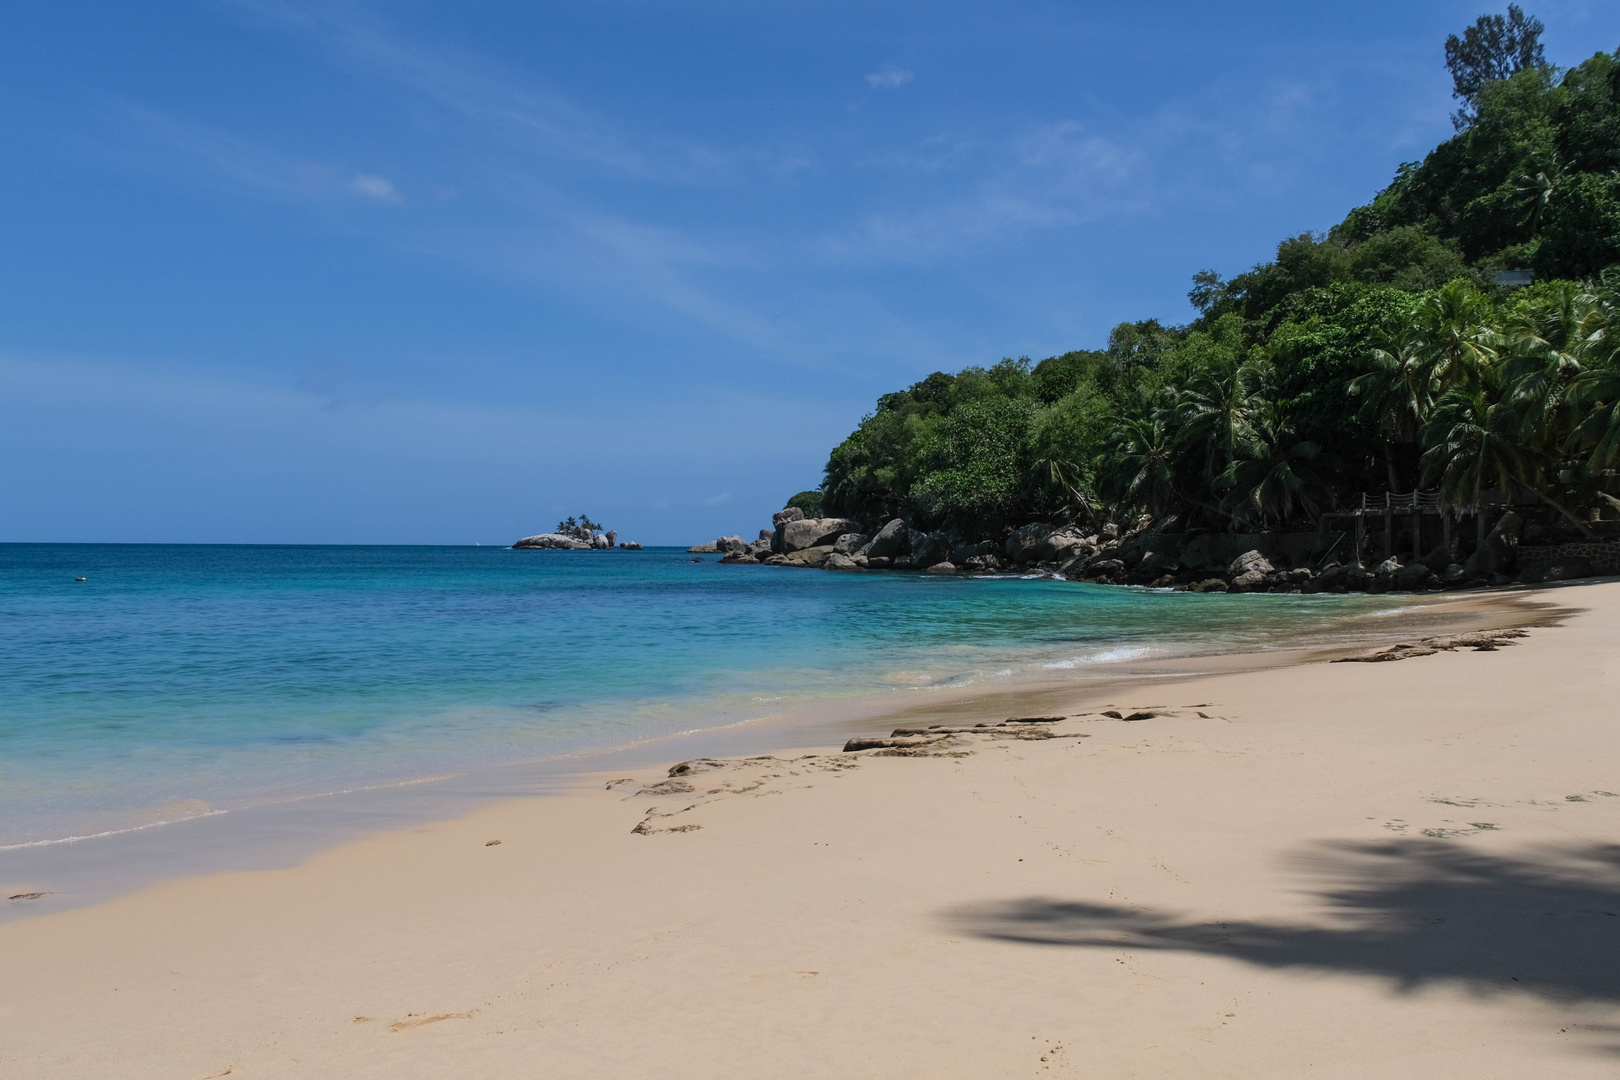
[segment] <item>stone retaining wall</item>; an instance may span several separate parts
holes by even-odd
[[[1582,558],[1588,560],[1594,573],[1603,574],[1620,574],[1620,541],[1599,541],[1595,542],[1578,542],[1545,546],[1530,546],[1520,545],[1516,550],[1517,560],[1521,573],[1534,571],[1571,558]]]

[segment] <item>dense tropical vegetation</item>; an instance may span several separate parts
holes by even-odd
[[[599,532],[603,530],[601,523],[593,521],[586,515],[581,514],[577,519],[571,516],[559,522],[554,530],[555,534],[565,536],[584,541],[589,541]]]
[[[1507,16],[1485,17],[1445,48],[1461,109],[1453,118],[1459,131],[1420,162],[1401,165],[1391,185],[1327,232],[1286,238],[1271,261],[1229,279],[1209,270],[1195,274],[1189,297],[1199,316],[1185,327],[1149,321],[1117,325],[1104,348],[934,375],[888,396],[829,457],[819,501],[827,512],[876,522],[899,514],[923,528],[984,536],[1030,520],[1176,514],[1203,524],[1242,531],[1308,523],[1361,494],[1436,489],[1445,507],[1473,508],[1490,495],[1533,496],[1570,529],[1586,531],[1587,508],[1603,503],[1604,472],[1620,465],[1620,54],[1601,53],[1568,70],[1546,64],[1539,43],[1541,24],[1513,6]]]

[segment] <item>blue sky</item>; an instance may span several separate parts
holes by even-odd
[[[1232,274],[1268,256],[1281,237],[1330,226],[1451,132],[1442,42],[1488,8],[1481,3],[575,3],[463,0],[455,4],[160,0],[137,4],[22,0],[0,17],[0,540],[504,543],[582,511],[650,544],[757,530],[791,493],[817,484],[826,455],[881,395],[942,369],[1097,346],[1120,320],[1186,321],[1188,278],[1204,266]],[[1620,45],[1620,4],[1529,3],[1546,25],[1548,58],[1565,65]]]

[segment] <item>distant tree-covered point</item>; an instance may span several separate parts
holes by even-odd
[[[1274,259],[1230,278],[1200,271],[1188,296],[1199,316],[1184,327],[1149,321],[1117,325],[1103,348],[934,375],[887,396],[828,457],[819,512],[876,523],[898,515],[922,528],[985,536],[1034,520],[1105,519],[1168,513],[1239,532],[1306,523],[1365,494],[1435,489],[1447,508],[1475,508],[1488,491],[1533,498],[1576,531],[1606,502],[1604,472],[1620,466],[1620,55],[1600,52],[1574,68],[1558,69],[1541,58],[1540,23],[1511,6],[1507,16],[1486,16],[1445,48],[1460,102],[1456,133],[1420,162],[1401,165],[1391,185],[1324,234],[1304,234],[1281,241]]]

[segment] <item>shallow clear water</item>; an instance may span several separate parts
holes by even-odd
[[[970,684],[1084,673],[1124,658],[1291,644],[1352,612],[1390,607],[1378,598],[1193,595],[1039,580],[946,578],[896,574],[849,575],[696,562],[682,551],[556,552],[488,548],[121,545],[0,545],[0,848],[126,829],[299,796],[434,776],[758,719],[819,701],[923,694]]]

